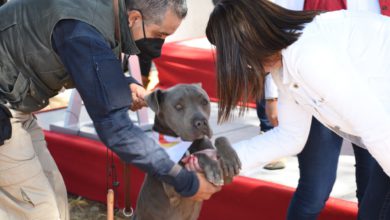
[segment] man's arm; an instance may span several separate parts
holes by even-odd
[[[131,103],[130,91],[128,82],[123,73],[119,61],[112,52],[110,47],[99,32],[91,26],[80,21],[72,20],[63,20],[56,25],[52,37],[53,48],[60,57],[76,86],[83,100],[87,110],[94,123],[97,132],[102,142],[112,150],[123,160],[136,166],[161,180],[173,185],[178,192],[184,196],[191,196],[195,194],[199,187],[199,182],[196,174],[180,168],[171,161],[165,151],[160,147],[139,128],[132,123],[128,115],[128,109]]]

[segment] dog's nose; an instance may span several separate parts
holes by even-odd
[[[194,125],[197,129],[201,129],[208,128],[207,120],[203,118],[195,118],[194,121],[193,125],[194,123]]]

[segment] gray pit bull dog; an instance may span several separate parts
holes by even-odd
[[[226,138],[222,137],[215,140],[215,148],[210,140],[212,132],[208,122],[210,114],[210,103],[209,98],[206,93],[199,84],[180,84],[164,91],[158,89],[145,98],[149,106],[156,114],[153,130],[166,135],[179,137],[186,141],[192,141],[189,151],[197,157],[200,166],[203,170],[207,179],[214,184],[219,185],[230,183],[233,177],[238,174],[241,167],[241,163],[237,155]],[[198,202],[179,196],[171,186],[164,183],[151,176],[146,177],[139,195],[134,219],[139,220],[194,220],[198,218],[201,208],[202,202]],[[216,147],[218,160],[211,159],[204,154],[195,152],[207,149],[215,149]]]

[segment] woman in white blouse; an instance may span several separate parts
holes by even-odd
[[[279,126],[263,135],[236,144],[235,148],[243,164],[243,168],[257,167],[274,159],[299,153],[306,142],[313,116],[326,126],[341,136],[362,147],[366,147],[379,164],[372,172],[373,183],[381,182],[380,188],[370,183],[367,192],[382,190],[375,202],[383,204],[374,207],[369,195],[364,197],[359,211],[369,209],[364,216],[359,212],[360,217],[364,219],[390,219],[390,64],[390,18],[370,13],[341,11],[324,13],[290,11],[264,0],[223,0],[215,8],[211,15],[206,32],[208,39],[216,46],[219,105],[219,121],[229,120],[231,112],[241,100],[245,105],[249,100],[261,98],[265,74],[270,72],[279,90],[278,122]],[[240,108],[242,113],[246,108]]]

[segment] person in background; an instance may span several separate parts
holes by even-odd
[[[151,70],[152,64],[152,59],[147,59],[142,56],[139,54],[137,55],[140,69],[141,74],[142,86],[146,89],[147,89],[149,82],[149,75]],[[122,70],[123,68],[124,72],[129,71],[128,66],[128,60],[125,59],[129,57],[125,57],[125,58],[122,63]]]
[[[277,115],[277,89],[272,80],[271,76],[266,78],[265,85],[264,98],[256,101],[256,109],[257,115],[260,121],[260,132],[266,132],[274,127],[278,126]],[[284,159],[278,159],[267,164],[262,168],[269,170],[277,170],[285,168],[285,164]]]
[[[139,61],[141,73],[142,81],[142,85],[143,83],[144,88],[147,88],[150,81],[149,78],[152,65],[152,60],[150,59],[146,59],[140,56],[139,57]]]
[[[250,168],[279,157],[299,153],[316,125],[320,124],[325,125],[339,135],[362,147],[366,147],[378,162],[374,161],[370,170],[366,191],[359,205],[359,219],[390,219],[389,201],[390,195],[390,149],[389,142],[390,120],[388,100],[384,94],[390,93],[386,89],[390,88],[390,67],[387,61],[390,57],[390,41],[388,37],[390,28],[390,19],[369,13],[335,12],[322,13],[309,11],[305,12],[286,10],[264,0],[251,1],[247,0],[222,0],[216,6],[211,14],[206,33],[210,42],[216,46],[220,121],[229,119],[230,113],[239,101],[246,103],[254,98],[261,97],[265,75],[270,72],[279,89],[278,126],[262,135],[240,142],[234,146],[245,167]],[[336,172],[319,173],[329,179]],[[315,216],[304,216],[297,219],[315,219]],[[372,57],[363,61],[359,56]],[[318,162],[313,157],[309,164]],[[364,50],[369,43],[371,50]],[[317,122],[311,119],[313,115]]]

